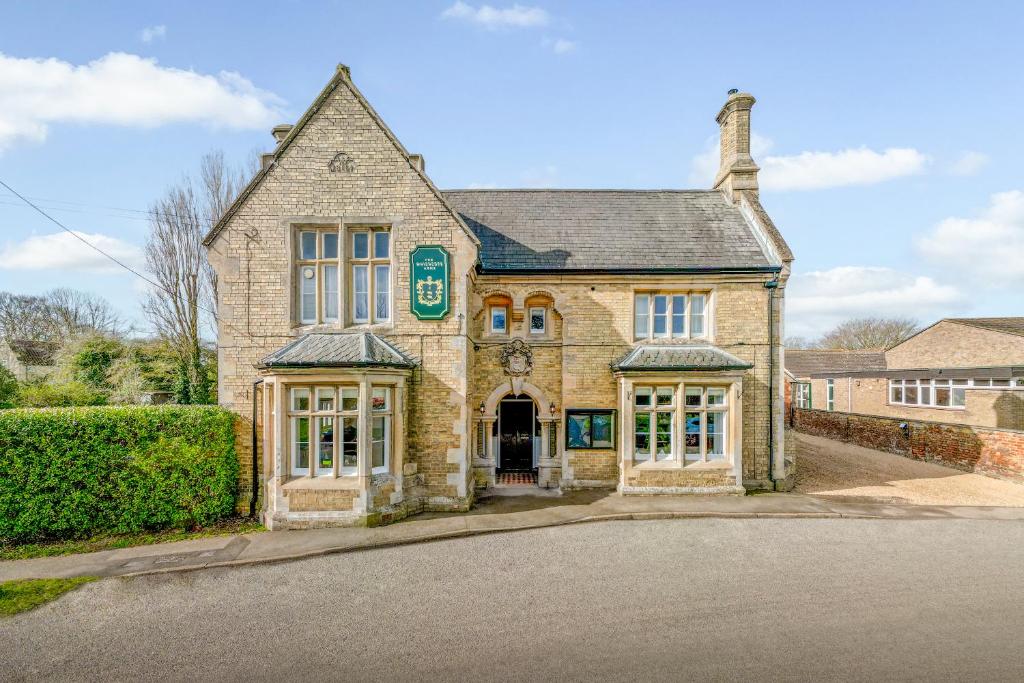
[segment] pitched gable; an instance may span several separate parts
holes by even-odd
[[[291,129],[288,134],[274,149],[269,163],[265,163],[224,214],[204,238],[203,244],[208,247],[212,245],[219,235],[250,197],[266,180],[269,175],[278,167],[289,148],[300,138],[310,124],[330,102],[339,88],[343,88],[354,97],[366,114],[386,137],[405,161],[409,168],[416,173],[470,240],[479,245],[477,238],[417,164],[412,161],[408,152],[353,83],[347,66],[339,64],[334,75],[310,106]]]

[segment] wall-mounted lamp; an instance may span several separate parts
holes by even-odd
[[[485,404],[482,400],[479,405],[479,411],[482,416],[485,412],[486,408],[485,409]]]
[[[556,413],[556,406],[554,402],[551,402],[549,408],[550,413],[553,415]]]

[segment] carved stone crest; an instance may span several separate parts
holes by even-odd
[[[344,173],[352,173],[355,169],[355,165],[351,156],[345,152],[338,152],[329,163],[328,167],[330,172],[335,173],[343,172]]]
[[[511,378],[512,391],[517,396],[521,394],[524,377],[530,374],[533,369],[533,356],[531,347],[520,339],[515,339],[502,348],[500,359],[505,374]]]

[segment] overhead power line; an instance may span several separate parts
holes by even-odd
[[[16,191],[1,178],[0,185],[12,194],[45,218],[90,248],[116,264],[120,267],[156,288],[172,296],[177,300],[181,300],[181,294],[163,286],[86,239],[77,232],[69,228],[23,195]],[[197,303],[197,308],[211,315],[214,320],[250,338],[255,338],[252,334],[220,319],[215,311]]]

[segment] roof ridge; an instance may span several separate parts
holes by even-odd
[[[443,193],[456,192],[462,193],[467,192],[477,193],[500,192],[529,193],[540,192],[562,192],[566,193],[573,192],[611,193],[672,193],[676,194],[691,193],[699,193],[703,194],[720,193],[720,191],[715,189],[644,188],[637,189],[632,188],[452,188],[439,190]]]

